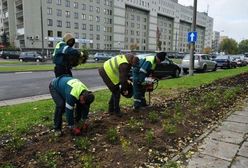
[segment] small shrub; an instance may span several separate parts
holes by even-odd
[[[233,100],[235,98],[237,94],[241,92],[241,88],[239,87],[233,87],[235,88],[231,88],[225,91],[224,94],[224,100],[227,101]]]
[[[169,161],[163,166],[161,167],[164,168],[180,168],[181,167],[180,164],[174,161]]]
[[[123,151],[126,152],[130,149],[131,142],[127,139],[126,139],[123,137],[121,137],[120,140]]]
[[[14,135],[11,139],[6,145],[8,145],[6,147],[10,150],[19,150],[24,146],[26,141],[22,138],[18,136]]]
[[[162,126],[165,132],[165,133],[170,134],[175,134],[177,131],[177,125],[171,121],[165,120],[162,121]]]
[[[48,152],[41,154],[38,155],[38,159],[37,162],[41,167],[48,168],[56,168],[57,166],[57,161],[58,155],[57,153],[52,151],[48,151]]]
[[[117,128],[109,128],[107,132],[107,139],[110,143],[115,144],[118,142],[118,133],[116,129]]]
[[[159,116],[156,112],[152,111],[153,112],[149,112],[148,117],[149,121],[152,123],[154,123],[158,121],[159,117]]]
[[[89,139],[86,137],[78,137],[80,138],[76,138],[75,143],[76,147],[83,150],[88,150],[91,144]]]
[[[6,163],[2,165],[0,165],[0,168],[15,168],[15,166],[14,166],[10,163]]]
[[[92,155],[88,154],[84,154],[81,158],[82,167],[85,168],[95,168],[94,163],[94,159]]]
[[[149,130],[147,131],[146,132],[145,137],[146,141],[149,145],[152,144],[154,137],[154,131],[153,130]]]
[[[132,117],[128,122],[128,124],[127,124],[129,129],[136,131],[140,129],[141,126],[142,128],[143,124],[143,123],[138,120],[137,120]]]

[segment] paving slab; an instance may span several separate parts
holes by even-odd
[[[235,159],[231,167],[232,168],[247,168],[248,166],[248,158],[243,157],[239,156],[236,158]]]
[[[248,111],[237,111],[232,114],[236,115],[239,115],[248,117]]]
[[[209,135],[209,138],[213,139],[213,140],[225,142],[236,144],[238,145],[243,141],[244,133],[239,133],[227,130],[221,127],[220,127]]]
[[[231,162],[221,159],[213,157],[199,153],[198,154],[191,158],[187,167],[188,168],[228,168],[228,167],[231,163]]]
[[[247,141],[245,142],[244,142],[239,150],[238,155],[243,156],[248,158],[248,141]],[[247,166],[248,168],[248,163]]]
[[[243,123],[244,123],[248,124],[248,117],[244,116],[236,115],[232,115],[230,116],[225,120],[230,121],[236,122]]]
[[[244,133],[242,134],[248,133],[248,124],[242,123],[233,122],[229,121],[224,121],[218,129],[220,128],[222,129],[231,131],[235,132]]]
[[[236,154],[239,148],[239,145],[232,144],[230,143],[222,142],[210,139],[211,138],[206,138],[203,143],[199,148],[199,151],[204,154],[218,158],[223,159],[228,161],[232,161],[233,158]]]

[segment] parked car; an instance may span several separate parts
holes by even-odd
[[[241,67],[242,66],[246,66],[247,65],[247,61],[245,59],[244,55],[234,55],[232,56],[233,60],[237,63],[237,66]]]
[[[171,60],[167,57],[166,57],[164,61],[157,65],[153,73],[154,77],[159,78],[167,77],[170,76],[175,77],[173,78],[179,77],[181,70],[181,68]],[[156,53],[152,53],[150,54],[140,54],[136,56],[140,59],[143,59],[148,56],[154,55],[155,57]]]
[[[42,62],[46,60],[38,53],[36,52],[22,52],[19,57],[19,61],[24,62],[33,61],[38,62]]]
[[[0,51],[1,58],[6,59],[19,59],[20,52],[18,51],[8,51],[2,50],[4,51]]]
[[[97,61],[105,61],[113,57],[112,56],[112,55],[104,53],[96,53],[94,56],[94,60]]]
[[[237,66],[237,64],[230,55],[221,55],[217,56],[215,60],[217,63],[217,67],[224,68],[236,68]]]
[[[217,63],[216,62],[211,60],[209,56],[210,55],[204,54],[194,54],[194,70],[205,72],[209,70],[214,71],[216,71],[217,67]],[[182,65],[183,70],[185,73],[189,70],[190,54],[186,54],[182,61],[181,67]]]

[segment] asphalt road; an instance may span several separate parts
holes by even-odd
[[[0,73],[0,101],[4,100],[8,100],[18,98],[41,95],[50,93],[48,87],[49,83],[54,76],[54,73],[51,71],[42,71],[40,72],[30,72],[4,73]],[[88,70],[80,70],[74,71],[72,72],[74,76],[75,77],[79,79],[90,89],[98,87],[105,86],[101,78],[98,74],[98,70],[96,69],[92,69]]]

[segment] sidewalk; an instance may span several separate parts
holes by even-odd
[[[237,111],[233,113],[227,118],[216,128],[212,131],[205,137],[203,141],[198,147],[198,152],[194,154],[190,160],[189,160],[187,168],[248,168],[248,102],[247,100],[244,107],[241,111]]]

